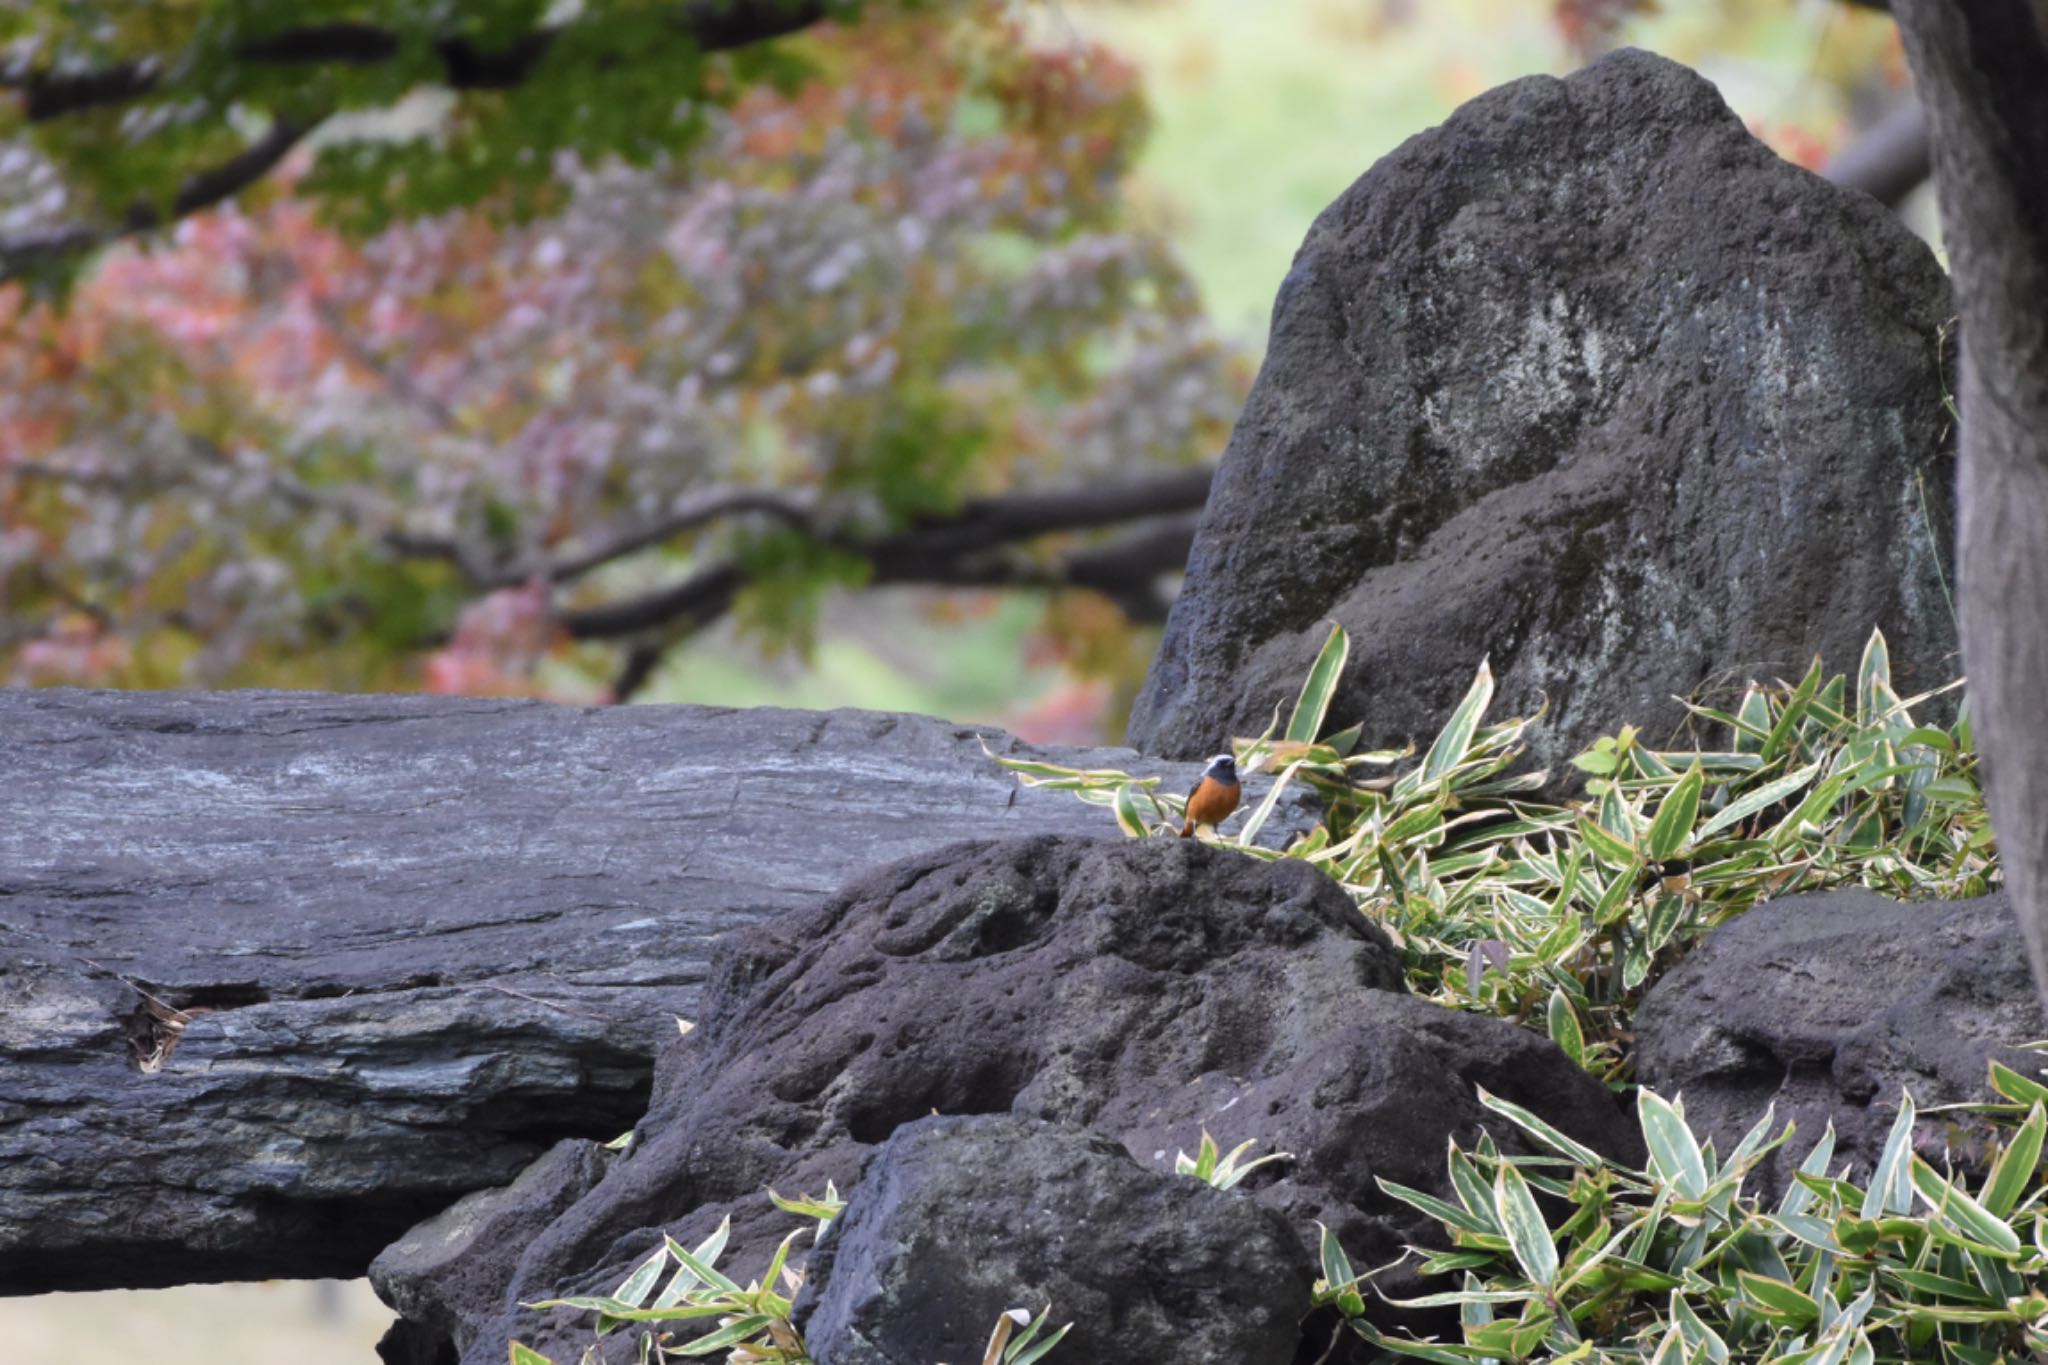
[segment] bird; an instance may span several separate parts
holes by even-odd
[[[1239,802],[1241,790],[1233,756],[1227,753],[1211,757],[1188,797],[1185,806],[1186,821],[1180,831],[1180,837],[1190,837],[1199,825],[1217,826],[1235,810]]]

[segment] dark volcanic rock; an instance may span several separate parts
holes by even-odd
[[[429,1341],[451,1343],[458,1351],[474,1337],[477,1325],[468,1314],[475,1304],[490,1301],[503,1287],[502,1267],[496,1262],[503,1248],[521,1248],[595,1185],[607,1167],[611,1154],[594,1142],[567,1139],[527,1167],[509,1186],[472,1192],[384,1249],[371,1264],[368,1277],[382,1298]]]
[[[1775,1194],[1832,1120],[1837,1134],[1837,1164],[1852,1162],[1857,1178],[1867,1178],[1888,1134],[1902,1087],[1910,1090],[1918,1107],[1987,1098],[1987,1060],[1994,1057],[2027,1076],[2038,1076],[2042,1058],[2014,1047],[2048,1035],[2020,933],[2004,894],[1963,902],[1897,902],[1863,891],[1841,890],[1771,901],[1724,926],[1648,992],[1637,1015],[1639,1080],[1669,1098],[1682,1095],[1693,1129],[1727,1151],[1770,1105],[1799,1126],[1793,1141],[1772,1155],[1758,1186]],[[1951,1137],[1949,1115],[1923,1121],[1922,1138],[1936,1150]]]
[[[1550,720],[1532,735],[1535,759],[1551,764],[1626,721],[1659,739],[1685,717],[1673,696],[1803,672],[1815,652],[1849,669],[1873,625],[1886,630],[1905,692],[1952,678],[1953,624],[1939,576],[1953,514],[1938,330],[1953,308],[1930,250],[1877,203],[1783,162],[1749,135],[1704,79],[1658,56],[1623,51],[1565,80],[1534,77],[1491,91],[1381,160],[1317,219],[1276,297],[1269,353],[1221,464],[1178,599],[1128,731],[1137,748],[1191,758],[1263,729],[1277,703],[1294,696],[1333,618],[1348,627],[1353,647],[1332,720],[1364,722],[1366,743],[1430,740],[1488,654],[1500,685],[1495,715],[1528,714],[1547,697]]]
[[[1023,789],[981,751],[1015,749],[1009,737],[921,717],[682,707],[579,709],[523,701],[264,693],[138,694],[0,690],[0,1293],[149,1285],[224,1278],[359,1275],[380,1247],[466,1191],[505,1183],[561,1137],[613,1137],[644,1115],[657,1043],[695,1011],[715,934],[795,906],[813,906],[855,874],[942,842],[1007,833],[1115,831],[1109,815],[1062,792]],[[158,1070],[137,1063],[169,1037],[143,992],[191,1018]],[[1127,750],[1056,753],[1083,766],[1131,766]]]
[[[978,1359],[1001,1312],[1050,1309],[1049,1326],[1074,1323],[1053,1357],[1079,1365],[1139,1358],[1241,1365],[1287,1365],[1294,1359],[1301,1320],[1310,1310],[1312,1272],[1295,1233],[1280,1213],[1186,1177],[1139,1168],[1114,1140],[1014,1116],[925,1119],[900,1128],[871,1161],[856,1198],[814,1256],[795,1318],[818,1365],[912,1365]]]
[[[1606,1092],[1546,1041],[1497,1019],[1461,1014],[1401,993],[1398,956],[1328,877],[1302,862],[1269,863],[1192,841],[1043,838],[961,846],[895,863],[822,906],[740,932],[724,949],[701,1027],[662,1056],[653,1105],[632,1148],[596,1187],[524,1251],[503,1250],[507,1291],[480,1299],[465,1317],[502,1313],[464,1352],[469,1365],[498,1365],[511,1333],[559,1358],[574,1359],[591,1337],[587,1318],[510,1311],[511,1301],[614,1289],[666,1230],[690,1246],[730,1215],[732,1273],[756,1276],[793,1220],[772,1208],[763,1190],[821,1192],[830,1179],[859,1203],[869,1156],[903,1126],[931,1116],[1011,1115],[1088,1128],[1117,1140],[1148,1170],[1169,1173],[1177,1150],[1195,1150],[1205,1126],[1226,1149],[1248,1139],[1297,1158],[1253,1174],[1251,1197],[1308,1240],[1317,1218],[1337,1229],[1360,1264],[1388,1261],[1423,1225],[1376,1189],[1374,1177],[1442,1189],[1446,1136],[1471,1140],[1485,1117],[1473,1090],[1480,1085],[1538,1110],[1592,1145],[1633,1157],[1634,1134]]]

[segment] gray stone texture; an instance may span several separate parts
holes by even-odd
[[[1713,932],[1702,946],[1648,990],[1637,1015],[1639,1081],[1669,1098],[1683,1097],[1690,1125],[1726,1152],[1770,1106],[1799,1129],[1793,1141],[1772,1155],[1754,1187],[1776,1195],[1831,1122],[1837,1135],[1835,1169],[1847,1164],[1866,1182],[1894,1122],[1901,1090],[1910,1090],[1917,1108],[1994,1098],[1986,1080],[1992,1057],[2037,1080],[2047,1059],[2017,1046],[2048,1037],[2048,1020],[2034,991],[2024,942],[2005,894],[1958,902],[1900,902],[1856,889],[1797,896],[1764,904]],[[1974,1125],[1966,1114],[1928,1115],[1919,1123],[1915,1147],[1938,1164],[1946,1157],[1972,1163]]]
[[[1312,1267],[1287,1219],[1241,1195],[1137,1164],[1113,1139],[1014,1116],[923,1119],[898,1129],[869,1164],[858,1196],[818,1249],[795,1313],[809,1350],[820,1365],[913,1365],[978,1359],[1001,1312],[1049,1312],[1047,1327],[1074,1324],[1049,1359],[1085,1364],[1142,1358],[1238,1365],[1291,1365],[1311,1303]]]
[[[1639,1160],[1634,1126],[1608,1092],[1546,1040],[1502,1020],[1452,1011],[1402,991],[1398,955],[1331,879],[1301,861],[1265,862],[1222,848],[1170,838],[1135,841],[1047,837],[955,846],[895,863],[819,906],[740,931],[723,945],[700,1029],[663,1053],[652,1104],[633,1146],[596,1187],[527,1245],[481,1246],[475,1255],[501,1264],[505,1290],[467,1299],[465,1365],[497,1365],[513,1335],[558,1359],[576,1359],[592,1338],[589,1314],[516,1310],[515,1301],[613,1290],[666,1232],[691,1246],[731,1217],[730,1272],[743,1281],[762,1272],[775,1245],[797,1222],[774,1208],[763,1191],[821,1193],[830,1179],[859,1206],[871,1156],[901,1128],[932,1116],[1007,1115],[1091,1130],[1120,1144],[1146,1172],[1169,1175],[1177,1151],[1195,1152],[1205,1127],[1226,1150],[1247,1139],[1295,1157],[1252,1174],[1243,1191],[1295,1232],[1302,1267],[1313,1266],[1316,1221],[1335,1227],[1358,1265],[1381,1265],[1432,1227],[1380,1192],[1375,1178],[1444,1191],[1446,1139],[1472,1140],[1483,1125],[1519,1151],[1513,1129],[1480,1108],[1477,1086],[1530,1106],[1594,1147]],[[1137,1216],[1090,1235],[1105,1245],[1147,1226]],[[1096,1313],[1083,1335],[1109,1333],[1118,1319]],[[626,1336],[608,1342],[608,1360],[633,1356]],[[1138,1342],[1135,1358],[1155,1358],[1172,1343]],[[1098,1311],[1074,1302],[1057,1306],[1064,1318]]]
[[[1817,651],[1837,670],[1852,668],[1873,625],[1888,632],[1898,683],[1908,692],[1955,677],[1953,615],[1942,583],[1953,505],[1939,330],[1953,313],[1946,282],[1930,251],[1879,204],[1782,161],[1753,138],[1702,77],[1661,57],[1625,50],[1566,79],[1526,78],[1484,94],[1381,160],[1318,217],[1277,294],[1268,355],[1220,467],[1165,638],[1131,719],[1132,745],[1190,759],[1265,727],[1277,704],[1293,697],[1333,619],[1349,629],[1353,650],[1330,721],[1365,723],[1367,743],[1429,742],[1487,655],[1500,682],[1496,717],[1551,707],[1531,754],[1551,766],[1628,721],[1660,740],[1684,718],[1674,697],[1800,674]]]
[[[1029,753],[1004,734],[916,716],[672,707],[584,710],[529,701],[272,693],[144,694],[0,690],[0,1293],[156,1285],[214,1279],[359,1275],[382,1245],[467,1191],[503,1184],[560,1138],[614,1138],[644,1114],[658,1043],[697,1011],[714,935],[782,911],[814,906],[848,879],[899,857],[969,836],[1116,831],[1111,815],[1064,792],[1023,789],[981,749]],[[1085,766],[1136,766],[1189,786],[1196,769],[1144,762],[1121,749],[1046,753]],[[169,1036],[144,994],[191,1017],[159,1069],[137,1065]]]

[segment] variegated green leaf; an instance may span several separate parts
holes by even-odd
[[[1313,743],[1320,735],[1328,709],[1338,687],[1348,654],[1348,636],[1341,625],[1334,625],[1311,668],[1298,697],[1283,738],[1290,741]]]
[[[1663,798],[1646,837],[1649,858],[1654,862],[1661,862],[1674,856],[1686,843],[1694,825],[1704,782],[1704,770],[1696,763]]]
[[[1513,1164],[1503,1163],[1497,1171],[1494,1188],[1495,1212],[1508,1239],[1512,1253],[1526,1276],[1534,1283],[1547,1289],[1556,1281],[1559,1263],[1555,1243],[1527,1182]]]
[[[1493,694],[1494,681],[1487,662],[1482,660],[1473,682],[1424,758],[1420,773],[1425,783],[1440,780],[1462,761]]]
[[[2026,1119],[2009,1140],[1986,1178],[1982,1202],[1992,1215],[2004,1219],[2011,1214],[2037,1173],[2043,1143],[2044,1133],[2048,1133],[2048,1110],[2036,1099]]]
[[[1703,1196],[1707,1183],[1704,1161],[1698,1142],[1685,1122],[1681,1108],[1665,1100],[1646,1086],[1638,1091],[1639,1120],[1653,1170],[1671,1184],[1682,1197],[1695,1200]]]
[[[1913,1189],[1946,1222],[1970,1241],[2005,1255],[2018,1255],[2021,1245],[2020,1240],[2009,1225],[1974,1199],[1960,1186],[1950,1182],[1918,1156],[1909,1154],[1908,1173]]]
[[[1912,1198],[1908,1160],[1911,1155],[1911,1140],[1915,1111],[1910,1094],[1902,1092],[1899,1110],[1876,1165],[1860,1211],[1863,1219],[1875,1219],[1890,1213],[1904,1214],[1910,1211]]]

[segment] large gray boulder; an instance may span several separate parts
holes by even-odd
[[[2048,1019],[2034,990],[2022,937],[2005,893],[1962,902],[1900,902],[1861,890],[1837,890],[1770,901],[1716,930],[1682,963],[1651,987],[1637,1012],[1638,1079],[1669,1098],[1682,1097],[1694,1130],[1727,1151],[1770,1106],[1799,1129],[1794,1141],[1771,1155],[1756,1186],[1774,1196],[1831,1123],[1837,1135],[1835,1168],[1848,1164],[1857,1180],[1868,1179],[1908,1089],[1919,1108],[1991,1098],[1986,1065],[1993,1059],[2038,1079],[2043,1059],[2019,1046],[2048,1036]],[[1937,1162],[1946,1156],[1967,1164],[1983,1154],[1968,1114],[1946,1114],[1923,1119],[1915,1146]]]
[[[1078,1365],[1145,1358],[1233,1365],[1292,1365],[1311,1301],[1312,1266],[1287,1220],[1272,1209],[1189,1178],[1139,1166],[1113,1139],[1009,1115],[928,1119],[905,1125],[878,1151],[853,1202],[812,1258],[795,1318],[818,1365],[913,1365],[978,1359],[999,1314],[1015,1308],[1049,1312],[1048,1327],[1073,1324],[1052,1358]]]
[[[1115,832],[1110,814],[1062,792],[1024,789],[982,751],[1024,751],[1002,733],[916,716],[677,707],[588,710],[520,700],[264,693],[137,694],[0,690],[0,1294],[228,1279],[360,1275],[380,1247],[464,1192],[504,1184],[561,1137],[614,1138],[645,1113],[658,1044],[697,1012],[715,935],[825,898],[848,879],[920,849],[995,834]],[[1093,767],[1134,765],[1129,751],[1087,749],[1042,756]],[[1157,769],[1184,788],[1193,768]]]
[[[1803,672],[1815,652],[1849,669],[1873,625],[1888,632],[1897,681],[1909,691],[1954,677],[1954,628],[1942,578],[1953,511],[1940,331],[1953,312],[1945,279],[1928,249],[1877,203],[1785,163],[1754,139],[1703,78],[1665,59],[1627,50],[1563,80],[1535,76],[1491,91],[1381,160],[1316,220],[1276,298],[1268,356],[1222,461],[1175,608],[1128,730],[1136,748],[1187,758],[1216,751],[1229,735],[1256,734],[1298,686],[1334,618],[1349,629],[1353,649],[1331,720],[1364,722],[1368,744],[1432,737],[1486,655],[1500,681],[1496,715],[1551,707],[1533,756],[1551,764],[1626,721],[1660,738],[1685,715],[1673,697]]]
[[[778,1240],[798,1224],[763,1193],[821,1193],[830,1180],[859,1207],[871,1157],[902,1128],[931,1116],[1006,1115],[1086,1129],[1117,1142],[1146,1171],[1169,1176],[1177,1151],[1196,1151],[1205,1127],[1226,1150],[1245,1140],[1295,1157],[1253,1173],[1244,1191],[1299,1236],[1300,1265],[1313,1266],[1316,1221],[1335,1228],[1358,1265],[1382,1265],[1433,1227],[1379,1190],[1376,1178],[1444,1191],[1446,1140],[1471,1141],[1484,1126],[1517,1151],[1516,1132],[1478,1104],[1478,1086],[1535,1109],[1595,1148],[1638,1158],[1634,1129],[1607,1091],[1546,1040],[1496,1018],[1460,1013],[1404,993],[1398,954],[1327,875],[1301,861],[1266,862],[1197,841],[1041,838],[966,844],[897,862],[819,906],[741,931],[724,948],[699,1029],[664,1052],[650,1109],[629,1150],[588,1194],[524,1245],[483,1239],[424,1272],[434,1285],[377,1282],[389,1301],[434,1302],[453,1316],[464,1365],[499,1365],[513,1336],[559,1360],[577,1360],[592,1338],[589,1314],[520,1310],[518,1302],[613,1290],[666,1232],[688,1247],[731,1217],[730,1272],[743,1281],[761,1274]],[[1094,1301],[1055,1305],[1062,1318],[1093,1314],[1084,1336],[1100,1340],[1119,1320]],[[1128,1342],[1128,1359],[1173,1359],[1172,1341]],[[1139,1235],[1143,1217],[1094,1231],[1091,1246]],[[631,1333],[607,1338],[607,1361],[633,1359]]]

